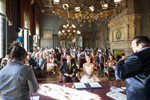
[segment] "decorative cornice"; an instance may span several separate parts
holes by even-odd
[[[130,14],[132,15],[127,15],[121,18],[117,19],[115,18],[110,21],[108,25],[110,27],[117,27],[115,26],[123,23],[129,24],[127,23],[130,23],[132,21],[140,20],[140,19],[142,16],[142,14]]]

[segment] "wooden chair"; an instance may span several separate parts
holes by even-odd
[[[67,61],[66,57],[62,57],[61,60],[61,64],[65,61]],[[71,58],[71,62],[72,61],[76,63],[76,59],[75,58]]]
[[[94,67],[94,72],[96,72],[96,76],[99,76],[99,66],[98,68],[97,63],[93,63]]]
[[[84,57],[79,57],[79,73],[78,71],[79,75],[78,74],[79,78],[81,78],[83,71],[83,64],[86,63],[86,58]]]
[[[114,70],[110,71],[109,70],[109,65],[108,67],[105,63],[104,74],[104,75],[108,80],[112,80],[110,78],[111,76],[115,76],[115,71]]]

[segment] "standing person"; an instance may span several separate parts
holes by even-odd
[[[104,46],[104,54],[107,59],[108,57],[108,51],[106,46]]]
[[[100,76],[102,77],[103,75],[102,74],[102,70],[104,67],[104,58],[102,54],[103,53],[99,53],[99,54],[96,58],[96,62],[99,68],[100,72]]]
[[[129,56],[130,57],[124,56],[122,57],[120,61],[116,64],[115,71],[116,78],[122,80],[126,80],[126,84],[127,100],[150,100],[150,92],[149,94],[150,88],[150,40],[145,36],[135,36],[133,40],[131,46],[134,52],[135,53]]]
[[[11,60],[7,64],[1,71],[0,69],[0,89],[2,92],[2,100],[30,100],[30,93],[29,91],[33,92],[37,92],[37,91],[39,87],[33,71],[31,67],[24,65],[26,60],[27,53],[24,48],[18,45],[14,45],[12,48],[10,55]]]
[[[62,73],[63,77],[63,81],[64,83],[68,82],[69,78],[70,79],[74,82],[77,82],[76,74],[78,71],[78,69],[75,63],[76,62],[71,61],[71,55],[68,54],[67,57],[67,61],[64,61],[59,69],[59,72]]]

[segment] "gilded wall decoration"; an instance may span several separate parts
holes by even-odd
[[[112,36],[113,39],[111,40],[116,41],[121,41],[125,40],[125,28],[123,28],[118,30],[117,30],[113,32],[113,38]]]

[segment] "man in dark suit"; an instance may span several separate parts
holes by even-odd
[[[103,75],[102,74],[102,70],[104,67],[104,58],[101,52],[100,54],[99,52],[99,56],[96,57],[96,62],[100,70],[100,74],[101,78]]]
[[[78,71],[78,69],[75,63],[76,62],[71,61],[71,55],[67,55],[67,61],[64,61],[59,69],[59,72],[62,73],[63,77],[63,82],[65,82],[63,83],[68,82],[69,78],[70,79],[74,82],[77,82],[76,74]]]
[[[104,46],[104,53],[106,58],[108,58],[108,51],[106,46]]]
[[[119,60],[115,67],[115,72],[116,78],[122,80],[126,80],[126,88],[127,100],[150,100],[150,92],[149,94],[150,88],[150,40],[145,36],[135,36],[133,40],[131,46],[134,52],[135,53],[129,56],[130,57],[124,56],[122,57],[120,61]]]
[[[55,48],[55,52],[57,55],[58,51],[58,47]]]

